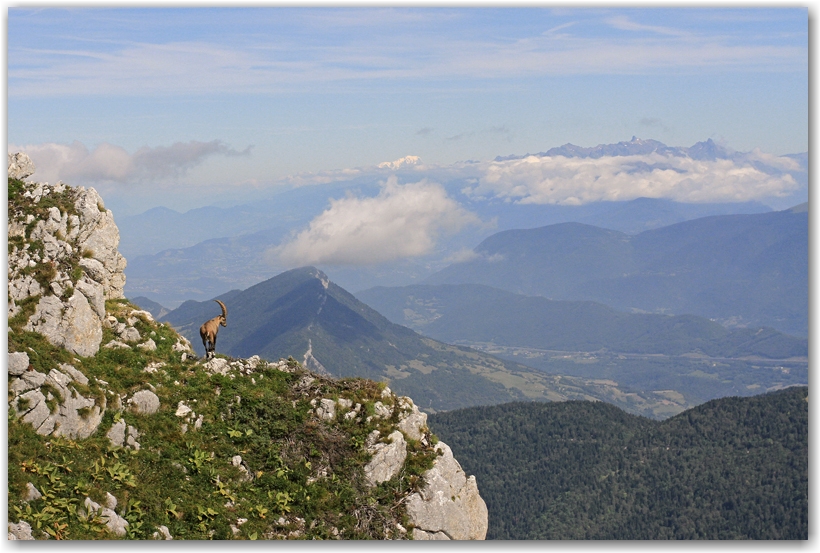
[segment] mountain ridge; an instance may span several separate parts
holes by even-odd
[[[220,331],[217,351],[239,356],[251,350],[266,358],[293,357],[304,363],[310,360],[336,377],[359,376],[385,381],[398,392],[413,397],[419,407],[429,413],[468,405],[491,404],[514,400],[560,401],[573,398],[611,401],[640,413],[679,411],[689,404],[675,402],[662,393],[619,390],[617,383],[564,375],[550,375],[514,361],[506,361],[470,348],[442,343],[395,324],[328,279],[327,275],[312,266],[288,271],[243,291],[234,292],[215,298],[224,301],[228,308],[228,327]],[[162,318],[195,343],[196,351],[201,351],[197,334],[200,323],[219,313],[214,301],[198,302],[189,301]]]
[[[667,315],[624,313],[596,302],[551,300],[538,296],[524,296],[479,284],[443,285],[414,285],[392,288],[378,287],[360,292],[355,295],[397,324],[403,324],[437,339],[450,342],[490,342],[499,345],[530,347],[542,349],[591,352],[603,350],[625,353],[644,353],[673,355],[702,354],[714,357],[739,357],[758,356],[774,358],[808,357],[808,339],[796,339],[761,329],[727,329],[713,321],[690,315]],[[770,341],[782,337],[782,346],[767,347],[754,339]]]
[[[807,335],[808,247],[808,213],[786,211],[759,214],[705,217],[639,233],[633,236],[580,223],[564,223],[531,229],[502,231],[487,238],[473,250],[473,258],[447,267],[425,279],[424,284],[482,284],[528,295],[540,295],[551,299],[597,301],[618,309],[661,313],[692,314],[720,320],[726,324],[768,326],[787,333],[802,336]]]

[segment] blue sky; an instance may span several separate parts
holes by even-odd
[[[569,142],[583,146],[628,140],[634,135],[684,147],[711,138],[741,152],[758,149],[775,156],[808,150],[808,9],[647,8],[517,9],[417,8],[70,9],[10,8],[8,14],[8,142],[11,148],[27,147],[44,174],[74,184],[93,183],[126,211],[164,205],[183,211],[228,196],[239,199],[280,184],[290,176],[372,166],[411,155],[440,166],[466,160],[488,161],[498,155],[534,153]]]

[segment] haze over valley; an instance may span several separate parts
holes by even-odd
[[[357,375],[386,380],[432,411],[521,399],[594,398],[614,403],[631,412],[661,419],[708,400],[729,395],[750,395],[808,382],[808,203],[777,211],[759,201],[686,203],[665,197],[591,201],[579,204],[512,202],[471,192],[470,179],[456,178],[441,185],[430,180],[437,170],[406,158],[368,175],[338,180],[328,187],[300,186],[256,204],[203,208],[182,213],[159,208],[123,220],[123,249],[148,252],[146,243],[184,246],[130,257],[126,293],[156,316],[173,324],[199,348],[197,329],[219,299],[231,306],[236,327],[224,332],[220,346],[230,355],[291,356],[337,376]],[[664,156],[668,163],[690,161],[749,163],[750,155],[731,151],[708,140],[683,149],[633,137],[630,141],[588,148],[567,145],[534,155],[498,157],[487,170],[526,160],[547,165],[553,157],[620,164],[638,179],[667,169],[644,168],[636,156]],[[757,154],[750,170],[778,182],[794,184],[787,201],[804,201],[807,189],[805,157],[793,156],[779,161]],[[349,315],[318,305],[308,291],[317,278],[347,298],[338,305],[357,305]]]
[[[808,387],[810,368],[810,212],[809,69],[811,7],[428,7],[371,7],[109,8],[13,7],[8,10],[9,539],[617,539],[808,539]]]

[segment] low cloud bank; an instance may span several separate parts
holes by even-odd
[[[665,198],[683,202],[726,202],[758,200],[768,197],[783,197],[797,190],[799,186],[792,176],[781,171],[800,169],[797,163],[790,159],[753,152],[742,161],[728,159],[704,160],[658,154],[588,158],[553,156],[530,156],[525,158],[483,164],[481,176],[477,185],[463,189],[466,194],[482,197],[493,197],[528,204],[555,204],[578,205],[596,201],[624,201],[640,197]]]
[[[799,190],[801,186],[789,172],[805,172],[794,159],[768,154],[755,150],[747,153],[732,153],[731,157],[712,159],[695,159],[689,156],[658,153],[593,157],[577,157],[534,155],[522,158],[477,162],[459,162],[446,166],[426,165],[416,158],[412,164],[406,163],[407,158],[374,166],[301,173],[282,180],[292,186],[311,186],[364,178],[383,178],[385,172],[407,170],[420,177],[444,183],[459,180],[471,183],[461,189],[463,193],[476,199],[497,199],[525,204],[552,204],[579,205],[599,201],[626,201],[641,197],[662,198],[691,203],[740,202],[786,197]]]
[[[120,146],[102,143],[91,150],[78,140],[70,144],[47,143],[27,146],[9,145],[9,152],[24,151],[32,158],[37,169],[36,178],[40,181],[54,182],[58,180],[75,183],[115,182],[124,184],[152,179],[179,178],[209,157],[216,155],[229,156],[249,155],[252,146],[240,152],[217,140],[208,142],[191,141],[176,143],[170,146],[144,147],[131,154]]]
[[[480,223],[478,217],[466,210],[448,195],[441,185],[423,180],[419,182],[401,185],[394,176],[386,181],[377,197],[349,197],[331,201],[330,207],[311,221],[309,227],[299,233],[289,242],[270,252],[288,265],[324,264],[337,265],[367,265],[428,254],[433,250],[440,235],[458,233],[465,225]]]

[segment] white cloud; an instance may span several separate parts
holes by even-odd
[[[326,184],[363,177],[381,178],[385,171],[412,170],[422,173],[433,168],[424,164],[418,156],[409,155],[393,161],[382,162],[375,166],[336,169],[311,172],[302,172],[287,176],[281,179],[281,183],[296,187]]]
[[[390,177],[376,197],[361,198],[351,197],[331,201],[330,207],[312,221],[309,226],[287,243],[272,250],[272,254],[288,265],[328,264],[333,265],[365,265],[424,255],[432,251],[440,234],[457,232],[466,225],[479,223],[479,219],[448,196],[442,185],[423,180],[419,182],[401,185],[395,177]]]
[[[578,205],[595,201],[622,201],[640,197],[667,198],[684,202],[713,202],[758,200],[763,198],[785,196],[797,189],[798,185],[789,174],[769,174],[758,169],[749,163],[737,163],[731,160],[702,161],[689,158],[652,154],[643,155],[591,158],[542,157],[532,156],[522,159],[487,163],[478,184],[464,191],[477,196],[488,195],[522,203]]]
[[[292,186],[317,185],[361,179],[380,179],[386,169],[411,168],[422,178],[439,182],[461,181],[468,184],[459,187],[460,192],[479,202],[494,198],[528,204],[555,204],[578,205],[598,201],[621,201],[642,197],[665,198],[683,202],[727,202],[761,200],[787,196],[799,189],[799,185],[787,171],[801,171],[799,164],[791,158],[772,155],[756,149],[747,153],[736,153],[731,159],[697,160],[687,157],[658,154],[589,158],[541,157],[535,156],[504,161],[460,162],[445,166],[405,163],[412,156],[374,166],[295,174],[282,179],[281,183]]]
[[[383,162],[379,163],[377,167],[380,169],[385,169],[396,170],[405,167],[417,166],[421,164],[421,159],[417,156],[409,155],[394,161]]]
[[[179,142],[170,146],[144,147],[131,154],[120,146],[103,143],[91,150],[80,142],[76,141],[71,144],[48,143],[32,145],[8,145],[9,153],[21,151],[29,154],[37,169],[34,177],[39,181],[52,182],[59,180],[75,183],[115,182],[124,183],[153,179],[178,178],[210,156],[215,155],[233,156],[246,155],[250,152],[250,147],[240,153],[217,140],[209,142],[192,141],[185,143]]]

